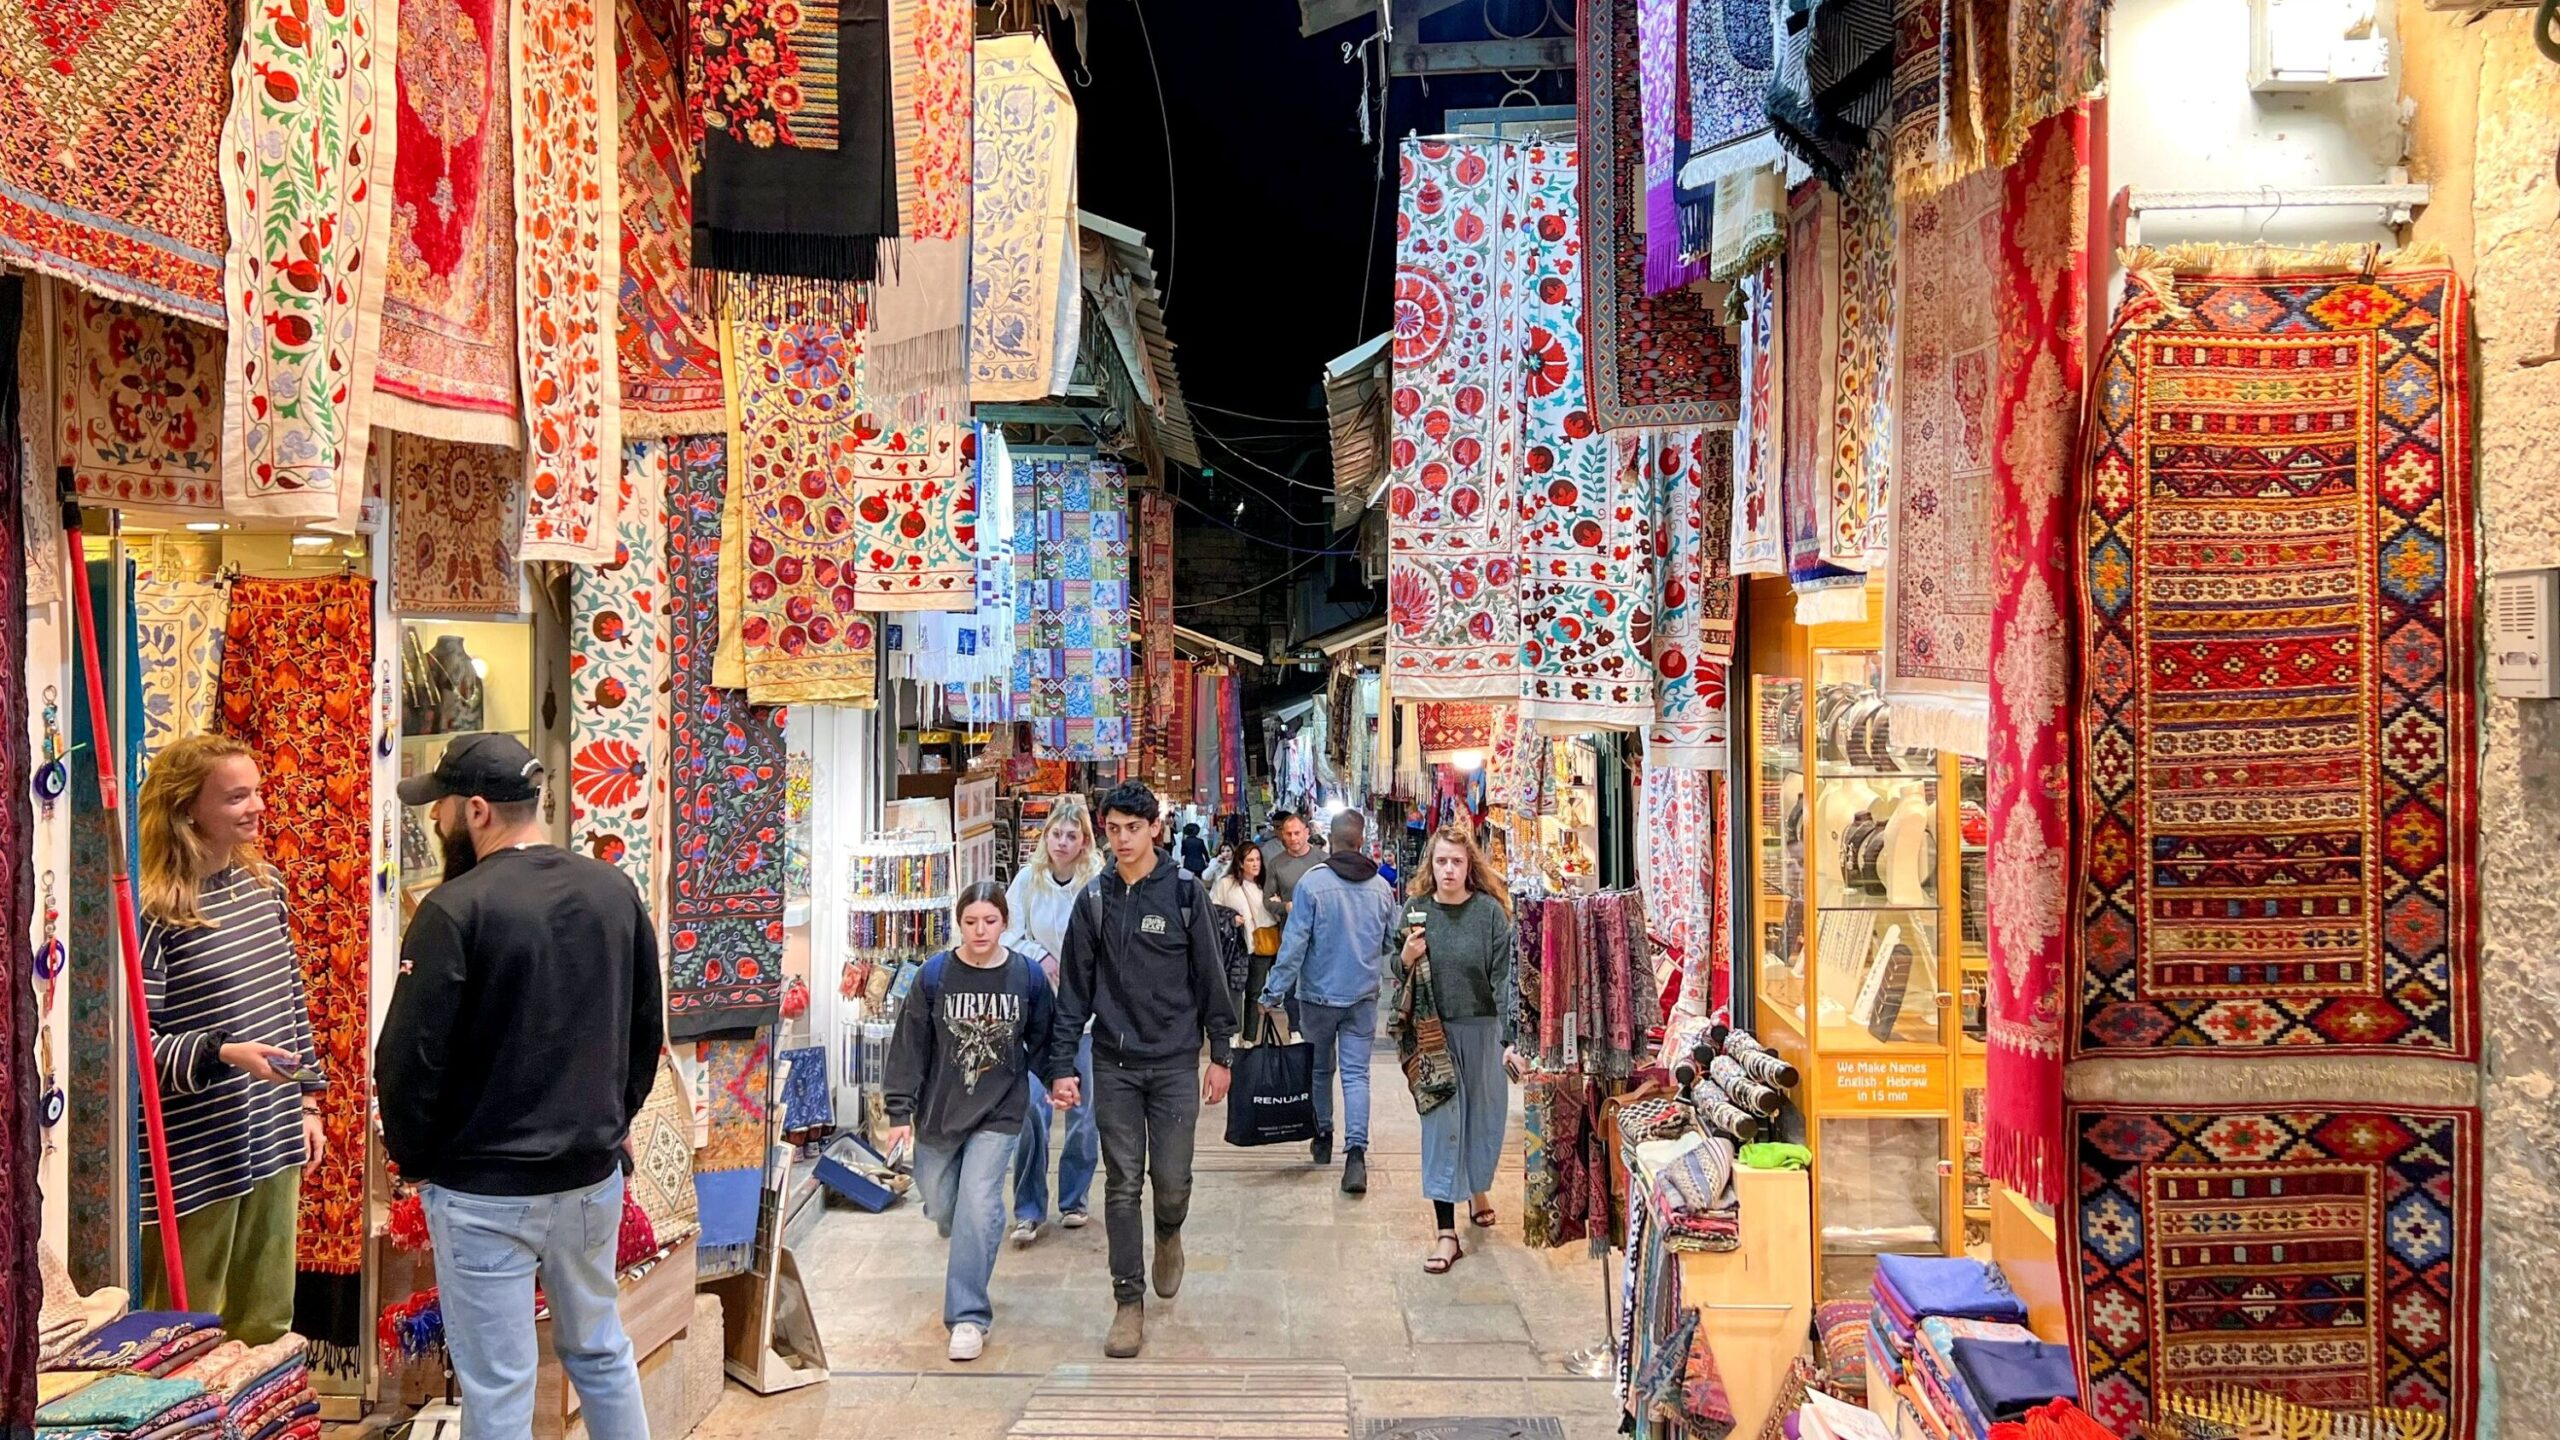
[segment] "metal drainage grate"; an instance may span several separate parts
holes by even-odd
[[[1222,1361],[1128,1362],[1061,1365],[1040,1382],[1007,1435],[1009,1440],[1261,1440],[1352,1440],[1350,1379],[1340,1365]]]
[[[1374,1418],[1367,1421],[1361,1440],[1566,1440],[1561,1421],[1553,1417],[1431,1417],[1427,1418]]]

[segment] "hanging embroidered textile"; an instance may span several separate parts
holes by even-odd
[[[1993,545],[1997,524],[1991,475],[1997,438],[2002,307],[1983,304],[1977,277],[1999,275],[2003,182],[1998,172],[1977,172],[1928,197],[1906,198],[1901,214],[1897,312],[1899,337],[1894,386],[1898,401],[1885,628],[1885,684],[1896,744],[1982,755],[1986,749]]]
[[[229,592],[218,582],[139,573],[134,582],[135,667],[142,690],[141,735],[136,748],[144,772],[130,778],[137,793],[150,759],[176,740],[214,729]]]
[[[764,1164],[771,1030],[762,1027],[702,1039],[692,1046],[702,1099],[698,1110],[705,1122],[706,1144],[694,1155],[694,1183],[698,1223],[698,1270],[703,1276],[736,1273],[751,1264],[757,1237]]]
[[[670,731],[667,623],[667,522],[662,510],[671,441],[641,441],[625,446],[615,557],[605,564],[571,571],[571,677],[572,731],[569,756],[572,846],[629,875],[655,917],[665,913],[658,891],[656,841],[667,812]]]
[[[866,385],[894,414],[929,405],[966,406],[974,82],[974,12],[969,0],[889,0],[890,65],[902,239],[895,273],[883,277],[873,291],[870,333],[865,336]]]
[[[45,1286],[37,1282],[44,1212],[38,1151],[51,1141],[41,1133],[43,1094],[35,1054],[42,1036],[31,984],[20,990],[13,976],[9,1001],[0,1007],[0,1147],[12,1160],[0,1170],[0,1272],[13,1278],[0,1300],[0,1331],[29,1340],[0,1347],[0,1411],[22,1426],[35,1412],[37,1346]],[[21,513],[16,506],[0,506],[0,714],[29,715],[26,576],[29,570]],[[24,939],[38,933],[35,866],[21,858],[0,890],[0,931]],[[22,719],[0,733],[0,786],[13,796],[28,794],[31,765],[29,727]],[[0,356],[14,362],[32,291],[22,278],[0,283]],[[11,803],[0,817],[0,852],[28,858],[39,850],[33,807]],[[16,473],[19,428],[9,402],[0,400],[0,474]],[[18,377],[9,374],[0,395],[15,395]]]
[[[753,313],[768,302],[796,302],[820,295],[850,307],[857,298],[851,287],[877,279],[884,245],[900,235],[885,0],[843,0],[821,5],[740,5],[727,0],[691,0],[694,53],[688,66],[688,88],[701,154],[693,188],[694,268],[727,281],[731,309]]]
[[[1089,451],[1038,450],[1014,448],[1017,719],[1030,723],[1035,756],[1048,760],[1095,761],[1121,758],[1129,749],[1128,540],[1124,468]]]
[[[678,57],[650,24],[646,6],[617,4],[617,98],[620,125],[617,184],[621,227],[617,347],[622,434],[628,439],[721,431],[727,423],[716,318],[701,306],[690,268],[692,218],[690,176],[695,157],[679,96]]]
[[[1393,303],[1387,666],[1398,695],[1414,699],[1512,698],[1519,690],[1516,512],[1511,451],[1517,435],[1498,410],[1493,278],[1513,149],[1494,140],[1410,139],[1401,146],[1397,270]]]
[[[394,534],[391,579],[394,609],[404,614],[461,615],[516,613],[523,608],[518,539],[522,517],[522,458],[513,450],[388,433]]]
[[[977,401],[1037,400],[1050,394],[1064,319],[1076,312],[1075,164],[1078,120],[1074,102],[1043,38],[1036,34],[988,38],[975,52],[974,167],[969,299],[971,398]]]
[[[730,472],[725,443],[714,436],[668,441],[665,494],[670,816],[667,907],[670,1035],[679,1039],[767,1024],[778,1016],[782,981],[784,710],[749,704],[743,692],[713,684],[719,623],[722,519]]]
[[[1789,216],[1789,239],[1780,313],[1780,511],[1798,625],[1865,620],[1866,612],[1864,573],[1827,563],[1822,556],[1820,513],[1833,477],[1840,296],[1837,194],[1812,181],[1800,187]]]
[[[7,354],[16,366],[9,392],[0,392],[0,407],[9,407],[5,428],[0,428],[0,447],[8,447],[19,483],[22,540],[26,563],[26,604],[39,607],[63,599],[64,540],[60,510],[54,487],[59,449],[55,415],[50,407],[57,383],[47,359],[53,352],[53,310],[60,287],[40,276],[27,278],[14,346]]]
[[[1520,146],[1517,185],[1503,214],[1501,249],[1497,422],[1516,425],[1520,486],[1520,704],[1528,721],[1578,730],[1641,728],[1654,718],[1653,670],[1642,643],[1652,621],[1649,518],[1643,474],[1614,464],[1609,445],[1592,427],[1579,322],[1583,283],[1576,207],[1578,156],[1569,146]]]
[[[1687,62],[1683,51],[1683,19],[1688,0],[1639,0],[1636,27],[1641,163],[1642,167],[1640,239],[1646,291],[1662,294],[1707,278],[1705,256],[1682,255],[1679,242],[1678,215],[1673,196],[1675,131],[1686,111]]]
[[[1594,422],[1605,431],[1631,426],[1685,425],[1729,421],[1734,417],[1734,356],[1729,339],[1698,290],[1682,287],[1655,293],[1648,282],[1648,261],[1640,211],[1645,170],[1638,50],[1638,0],[1593,0],[1580,11],[1581,74],[1587,103],[1579,109],[1580,203],[1588,288],[1585,298],[1585,352],[1593,358],[1589,382]]]
[[[516,340],[516,187],[510,73],[511,0],[399,0],[394,82],[397,126],[374,420],[408,433],[461,442],[513,446],[521,441]]]
[[[1687,428],[1613,435],[1623,466],[1641,466],[1651,521],[1652,584],[1656,609],[1650,644],[1656,688],[1656,717],[1646,733],[1646,764],[1652,767],[1722,769],[1727,753],[1726,665],[1733,644],[1733,582],[1723,562],[1722,527],[1705,523],[1729,504],[1731,431]],[[1707,631],[1720,628],[1722,653],[1711,656]]]
[[[1153,772],[1164,770],[1169,726],[1173,709],[1171,691],[1176,644],[1173,587],[1175,520],[1173,502],[1162,490],[1141,490],[1131,497],[1137,527],[1139,603],[1139,643],[1144,659],[1140,685],[1132,685],[1145,741],[1142,752]]]
[[[1674,200],[1681,254],[1695,256],[1709,252],[1713,230],[1741,222],[1739,213],[1718,214],[1720,204],[1729,212],[1753,211],[1752,243],[1714,265],[1716,279],[1730,279],[1782,246],[1784,194],[1772,198],[1756,191],[1733,189],[1720,201],[1719,185],[1780,164],[1783,158],[1768,119],[1766,96],[1774,77],[1777,7],[1768,0],[1681,0],[1681,51],[1686,67],[1685,108],[1674,132]]]
[[[695,1151],[692,1141],[692,1115],[686,1088],[671,1059],[663,1051],[657,1061],[655,1080],[639,1115],[632,1121],[628,1149],[634,1163],[628,1179],[629,1189],[661,1245],[673,1245],[699,1232],[699,1206],[693,1183]]]
[[[612,557],[620,473],[620,387],[616,345],[620,272],[618,118],[615,106],[616,26],[598,14],[597,0],[512,0],[514,140],[527,163],[516,169],[517,341],[525,418],[523,559],[596,563]]]
[[[377,32],[370,0],[348,0],[314,10],[289,6],[245,7],[230,112],[222,134],[220,169],[232,239],[225,253],[226,379],[221,448],[226,510],[237,517],[306,521],[352,533],[361,505],[383,302],[393,186],[375,184],[375,148],[396,124],[392,56],[398,36]]]
[[[1997,164],[2010,165],[2028,146],[2036,128],[2098,92],[2105,82],[2104,55],[2110,0],[2062,0],[2057,4],[2016,0],[2009,29],[2011,110],[1994,129],[1991,152]]]
[[[2005,177],[1999,289],[2010,358],[2001,365],[1999,406],[2009,428],[1993,459],[1997,532],[1988,685],[1990,715],[1987,802],[1988,1072],[1984,1172],[2042,1204],[2059,1204],[2066,1169],[2061,1149],[2063,944],[2068,919],[2069,735],[2065,714],[2070,668],[2066,616],[2071,568],[2067,507],[2073,484],[2085,363],[2085,270],[2088,120],[2076,110],[2046,122]]]
[[[224,340],[217,330],[62,285],[54,291],[59,379],[57,390],[59,460],[72,468],[77,496],[89,504],[221,513],[220,461]],[[38,488],[50,496],[53,476],[45,474]]]
[[[1889,513],[1893,447],[1893,368],[1895,351],[1894,254],[1896,215],[1888,150],[1879,146],[1865,154],[1840,194],[1837,393],[1831,473],[1817,517],[1821,559],[1830,564],[1860,571],[1884,565],[1888,555],[1886,523]]]
[[[1712,884],[1707,865],[1712,843],[1710,816],[1711,774],[1703,769],[1656,766],[1648,762],[1641,775],[1642,830],[1640,859],[1645,911],[1653,937],[1661,940],[1684,975],[1705,969],[1712,927]]]
[[[323,1160],[303,1170],[298,1223],[295,1330],[343,1356],[362,1344],[366,1328],[362,1267],[367,1241],[365,1161],[368,1132],[373,874],[373,705],[373,582],[357,575],[287,580],[244,576],[231,582],[219,695],[222,729],[251,747],[264,778],[268,817],[261,843],[291,899],[289,926],[302,973],[319,1067],[331,1083],[318,1099],[326,1141]]]
[[[1171,707],[1166,724],[1168,746],[1165,777],[1159,791],[1167,796],[1187,798],[1193,795],[1196,782],[1194,731],[1196,704],[1195,662],[1176,658],[1170,682]]]
[[[1242,714],[1242,679],[1232,667],[1221,670],[1218,680],[1220,701],[1221,773],[1217,808],[1221,814],[1238,814],[1244,809],[1246,780],[1245,735]]]
[[[232,7],[217,0],[27,0],[0,13],[0,225],[0,261],[64,279],[85,290],[212,326],[221,324],[227,233],[217,156],[224,117],[232,102]]]
[[[874,382],[871,334],[865,331],[854,346],[856,416],[846,453],[855,483],[852,501],[853,585],[867,611],[967,611],[976,605],[976,536],[980,526],[972,448],[976,436],[958,387],[934,386],[930,395],[879,389]]]
[[[2084,1374],[2083,1406],[2113,1433],[2134,1433],[2158,1415],[2161,1398],[2237,1385],[2329,1411],[2397,1406],[2444,1418],[2449,1437],[2474,1434],[2480,1337],[2481,1139],[2478,1111],[2395,1101],[2387,1109],[2336,1105],[2246,1106],[2075,1105],[2070,1116],[2074,1192],[2062,1218],[2069,1252],[2063,1278]]]
[[[1740,414],[1733,440],[1734,478],[1731,493],[1729,568],[1733,576],[1787,573],[1787,554],[1780,509],[1780,405],[1783,387],[1780,317],[1781,270],[1777,262],[1769,260],[1739,282],[1743,308],[1740,351],[1743,385]]]
[[[1946,9],[1951,0],[1895,0],[1895,56],[1888,118],[1892,173],[1897,195],[1914,198],[1934,191],[1951,179],[1945,122],[1945,92],[1941,68],[1949,61],[1945,46]]]
[[[2205,250],[2139,254],[2102,369],[2077,535],[2081,583],[2077,882],[2076,1029],[2066,1033],[2068,1060],[2164,1054],[2262,1064],[2264,1054],[2477,1056],[2477,723],[2473,682],[2476,590],[2465,294],[2441,263],[2362,270],[2358,258],[2284,252],[2256,267],[2242,253]]]
[[[1471,752],[1481,760],[1493,747],[1496,710],[1506,708],[1483,702],[1423,702],[1417,706],[1420,758],[1427,763],[1453,763],[1459,754]]]

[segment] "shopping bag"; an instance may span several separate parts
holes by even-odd
[[[1231,1083],[1226,1105],[1225,1139],[1229,1145],[1243,1147],[1309,1142],[1317,1134],[1313,1090],[1314,1053],[1312,1044],[1301,1039],[1292,1041],[1279,1034],[1264,1018],[1261,1043],[1236,1048],[1232,1055]]]

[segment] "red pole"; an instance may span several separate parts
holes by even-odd
[[[87,573],[81,517],[68,467],[57,475],[63,499],[66,543],[70,561],[68,589],[73,593],[90,714],[101,805],[114,832],[109,854],[125,980],[150,1157],[156,1178],[155,1204],[169,1291],[175,1309],[185,1311],[188,1301],[171,1181],[171,1172],[147,1002],[133,892],[123,837],[122,808],[93,607]]]

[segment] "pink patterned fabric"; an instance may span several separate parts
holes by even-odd
[[[1642,778],[1644,907],[1654,936],[1666,944],[1684,976],[1697,973],[1714,949],[1714,889],[1707,866],[1713,839],[1711,776],[1709,771],[1648,766]]]
[[[1705,633],[1711,616],[1721,613],[1725,654],[1730,654],[1733,605],[1721,544],[1710,541],[1703,517],[1721,514],[1730,497],[1730,431],[1683,428],[1613,434],[1611,443],[1643,469],[1652,517],[1654,623],[1650,640],[1656,691],[1656,718],[1647,732],[1647,766],[1717,770],[1725,765],[1729,730],[1726,665],[1710,656]],[[1722,590],[1720,606],[1709,599],[1715,590]]]

